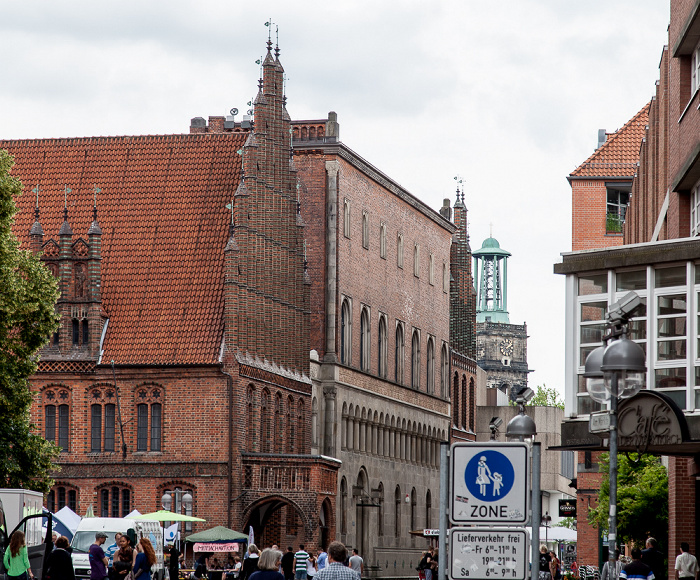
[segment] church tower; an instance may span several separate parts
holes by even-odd
[[[481,248],[473,252],[474,261],[475,283],[477,295],[476,316],[477,350],[477,363],[487,374],[487,405],[505,405],[527,386],[528,369],[527,358],[527,325],[510,324],[507,302],[507,261],[511,253],[502,248],[497,240],[491,236],[483,242]]]

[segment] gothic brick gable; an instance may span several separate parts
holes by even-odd
[[[109,137],[0,141],[0,148],[8,150],[16,159],[12,173],[29,189],[39,183],[42,227],[48,238],[56,238],[63,221],[64,185],[73,189],[68,196],[68,220],[75,234],[73,250],[79,255],[83,244],[78,238],[85,235],[93,220],[93,185],[102,189],[97,199],[102,237],[102,297],[104,313],[109,319],[104,345],[103,360],[124,364],[206,364],[218,361],[224,329],[224,270],[222,252],[228,238],[231,213],[224,207],[231,201],[240,180],[241,157],[238,153],[248,136],[244,133]],[[25,194],[17,200],[19,210],[13,230],[27,249],[33,220],[34,196]]]

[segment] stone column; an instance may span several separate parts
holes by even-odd
[[[323,447],[325,456],[336,457],[336,390],[335,386],[325,386],[323,390],[325,410],[324,415],[324,443]]]
[[[337,253],[338,177],[340,164],[337,160],[326,161],[326,269],[325,292],[325,330],[326,334],[324,362],[337,362],[336,337],[336,321],[337,315],[336,311],[337,303],[336,297]]]

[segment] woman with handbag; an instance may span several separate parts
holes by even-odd
[[[34,580],[34,576],[31,570],[28,558],[25,536],[22,531],[17,530],[12,534],[9,547],[6,551],[3,560],[7,575],[8,580],[26,580],[28,576],[30,579]]]

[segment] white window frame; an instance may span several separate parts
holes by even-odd
[[[691,237],[697,237],[700,233],[700,180],[692,190],[690,200],[691,207],[690,208],[690,233]]]

